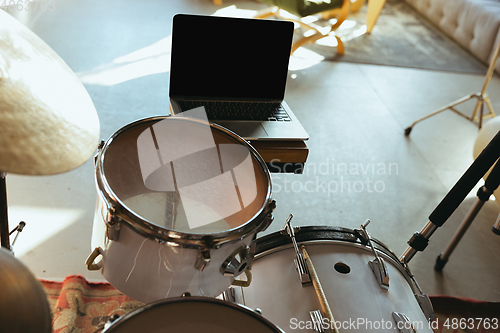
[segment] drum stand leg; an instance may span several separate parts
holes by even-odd
[[[452,253],[475,218],[483,206],[484,204],[498,187],[500,180],[500,164],[497,160],[497,162],[490,174],[485,181],[485,185],[480,188],[477,193],[477,199],[460,225],[449,244],[441,254],[437,257],[434,269],[437,271],[442,271]]]
[[[437,271],[442,271],[452,253],[467,230],[482,207],[485,201],[477,199],[473,206],[470,210],[465,218],[455,233],[452,239],[443,252],[437,257],[436,262],[434,268]]]
[[[500,41],[496,47],[494,54],[491,60],[487,71],[482,89],[480,93],[474,93],[464,97],[443,107],[432,113],[417,120],[410,126],[405,129],[405,135],[409,136],[414,126],[418,123],[442,112],[448,110],[453,111],[459,115],[473,122],[477,121],[478,128],[481,129],[483,118],[487,116],[494,117],[495,113],[486,91],[495,69],[496,64],[500,51]],[[477,103],[472,116],[468,117],[457,110],[454,107],[473,98],[477,98]],[[483,112],[485,103],[490,113],[485,116]],[[479,110],[479,116],[477,115]]]

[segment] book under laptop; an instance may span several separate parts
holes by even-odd
[[[216,123],[229,129],[248,140],[307,140],[309,136],[284,99],[290,53],[294,27],[292,22],[282,21],[181,14],[177,14],[173,20],[169,98],[174,115],[200,106],[205,107],[209,121]]]

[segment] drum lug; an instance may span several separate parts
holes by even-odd
[[[434,312],[432,304],[428,295],[426,294],[415,294],[415,297],[423,312],[425,316],[429,322],[433,320],[434,318]]]
[[[291,213],[286,221],[284,228],[281,231],[282,235],[285,231],[291,239],[294,249],[296,258],[294,260],[295,266],[299,276],[302,286],[308,286],[312,284],[311,278],[305,261],[303,255],[299,250],[296,240],[295,235],[295,228],[291,224],[291,219],[294,217]]]
[[[198,256],[195,263],[195,268],[200,271],[203,271],[209,264],[211,260],[210,250],[208,249],[203,249],[199,251]]]
[[[101,214],[105,223],[106,227],[106,235],[108,239],[115,241],[119,241],[119,235],[121,227],[119,221],[119,220],[116,216],[114,207],[110,205],[104,200],[105,204],[101,208]]]
[[[221,295],[223,300],[233,303],[237,302],[236,301],[235,289],[231,286],[229,288],[224,291]]]
[[[110,223],[106,223],[106,235],[109,240],[118,241],[119,241],[119,237],[121,226],[122,225],[118,222],[113,221]]]
[[[389,287],[389,277],[387,269],[385,262],[383,258],[377,257],[376,259],[369,261],[369,265],[376,277],[379,284],[382,289],[388,289]]]
[[[253,247],[243,245],[236,250],[230,255],[226,259],[223,263],[220,268],[221,272],[224,276],[232,277],[236,277],[240,275],[245,269],[250,269],[251,264],[253,259],[254,251]]]
[[[434,318],[434,312],[432,304],[428,295],[423,293],[423,292],[416,280],[410,269],[406,260],[403,260],[402,264],[407,273],[414,284],[418,291],[418,295],[416,292],[414,295],[420,307],[426,318],[430,323]]]
[[[115,217],[115,211],[114,207],[110,206],[108,207],[103,207],[103,216],[106,226],[106,235],[109,240],[118,241],[119,241],[119,237],[121,226],[120,224]]]
[[[366,240],[372,251],[375,257],[375,258],[368,263],[374,274],[380,287],[383,289],[389,289],[389,273],[386,265],[384,260],[378,256],[378,254],[371,241],[370,235],[367,233],[366,228],[370,222],[369,218],[360,228],[355,230],[355,234],[362,238]]]
[[[417,331],[409,318],[406,314],[398,312],[392,312],[392,315],[398,329],[400,333],[417,333]]]
[[[103,140],[101,140],[97,147],[97,151],[94,157],[94,168],[97,164],[98,157],[101,151],[105,144],[105,141]]]
[[[272,200],[267,208],[268,212],[267,214],[268,214],[264,219],[263,223],[259,226],[256,232],[262,232],[266,230],[271,224],[274,220],[273,212],[276,207],[276,201],[274,200]]]
[[[325,333],[326,331],[323,325],[325,317],[322,314],[320,310],[316,310],[314,311],[310,311],[309,314],[311,319],[313,323],[314,331],[316,333]]]

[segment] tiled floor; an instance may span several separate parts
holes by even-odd
[[[310,134],[308,168],[303,175],[273,175],[273,195],[277,202],[274,223],[265,233],[280,229],[289,213],[295,214],[294,223],[301,225],[331,225],[356,228],[368,218],[372,220],[368,231],[384,242],[399,256],[406,249],[406,241],[426,224],[429,215],[473,160],[472,149],[477,136],[477,127],[457,115],[447,112],[417,125],[408,139],[402,131],[416,119],[441,106],[480,89],[484,78],[479,75],[335,62],[321,62],[311,67],[289,72],[286,99]],[[218,10],[209,0],[167,1],[56,1],[56,10],[36,13],[15,14],[53,48],[81,78],[94,102],[101,121],[101,136],[104,140],[121,127],[137,119],[168,113],[168,38],[173,14],[180,12],[211,14]],[[103,280],[99,273],[86,271],[84,262],[89,253],[96,197],[93,164],[90,159],[84,166],[57,176],[34,177],[7,175],[11,226],[21,219],[28,223],[15,248],[17,255],[40,279],[63,279],[66,275],[79,274],[91,280]],[[443,273],[433,272],[434,261],[474,201],[475,193],[471,192],[446,225],[437,231],[426,251],[416,256],[410,264],[423,290],[430,294],[443,294],[500,302],[500,239],[489,230],[500,212],[500,208],[493,200],[487,203],[454,253]],[[500,79],[495,75],[489,89],[494,107],[500,111]],[[226,2],[222,8],[233,5],[244,8],[258,8],[258,4],[246,1]],[[306,192],[303,187],[309,180],[318,185]],[[473,106],[468,103],[460,109],[469,113]],[[343,162],[349,169],[336,169]]]

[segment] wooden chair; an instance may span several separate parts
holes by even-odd
[[[274,5],[258,13],[254,18],[266,18],[272,16],[295,22],[307,29],[315,31],[312,35],[303,37],[294,43],[292,46],[291,54],[300,47],[308,43],[313,43],[322,38],[333,35],[337,41],[337,53],[343,55],[344,53],[344,46],[342,41],[334,32],[344,21],[350,12],[351,0],[325,0],[321,1],[301,0],[258,0],[261,2]],[[336,17],[336,22],[329,27],[321,27],[313,23],[305,23],[301,18],[323,12],[333,10],[337,10]],[[281,11],[285,11],[293,15],[293,17],[282,13]]]
[[[370,33],[372,30],[379,16],[384,5],[386,0],[368,0],[367,10],[366,25],[367,26],[366,33]],[[351,0],[351,5],[350,12],[354,13],[360,10],[362,6],[366,3],[366,0]],[[339,9],[334,9],[332,10],[326,11],[322,13],[322,19],[329,19],[338,15]]]

